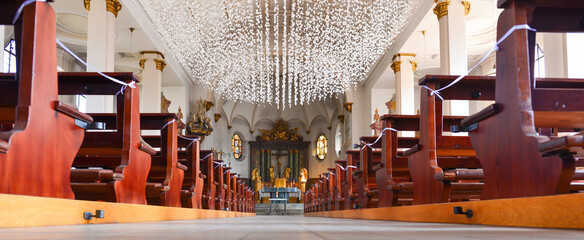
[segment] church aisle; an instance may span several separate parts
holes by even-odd
[[[418,223],[341,219],[324,218],[269,216],[256,216],[258,217],[195,220],[189,221],[157,222],[141,223],[64,226],[27,228],[0,229],[0,239],[162,239],[166,240],[183,239],[242,239],[258,240],[309,239],[416,239],[534,239],[584,239],[584,231],[570,230],[497,227],[450,224]]]

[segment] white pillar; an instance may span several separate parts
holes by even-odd
[[[470,2],[462,0],[435,0],[436,4],[434,11],[438,18],[440,29],[440,50],[441,74],[448,75],[459,75],[464,74],[468,71],[466,41],[466,24],[465,19],[470,10]],[[454,100],[449,103],[444,104],[444,113],[451,115],[469,115],[469,101],[456,101]]]
[[[565,33],[543,33],[543,46],[542,48],[545,54],[545,77],[549,77],[562,78],[568,77],[567,47],[567,41]]]
[[[141,112],[148,113],[161,113],[162,76],[162,73],[166,65],[163,54],[157,51],[141,51],[142,57],[139,63],[140,66],[143,70],[141,81],[142,88],[141,97],[141,105],[140,103]]]
[[[414,72],[417,68],[417,64],[414,60],[416,54],[405,53],[395,54],[391,67],[395,74],[396,107],[397,114],[408,115],[414,115],[416,114],[414,98]]]
[[[110,72],[114,72],[115,50],[115,20],[122,7],[118,0],[83,0],[85,8],[88,12],[88,26],[87,49],[87,63],[99,71]],[[114,98],[110,96],[87,96],[87,112],[114,112]],[[87,71],[93,71],[88,68]]]
[[[6,45],[5,40],[4,42],[5,36],[5,27],[4,25],[0,25],[0,42],[2,45],[2,54],[0,54],[0,72],[4,72],[4,57],[5,53],[4,48]]]

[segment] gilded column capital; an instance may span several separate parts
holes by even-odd
[[[139,61],[139,65],[141,69],[142,69],[146,68],[144,66],[146,59],[140,59]]]
[[[106,2],[106,10],[113,13],[115,16],[116,17],[117,17],[119,12],[122,8],[122,4],[117,0],[105,0]],[[90,11],[90,4],[91,0],[83,0],[83,2],[84,6],[87,11]]]
[[[399,72],[400,70],[401,72],[401,65],[402,61],[395,61],[391,64],[390,68],[391,66],[391,68],[394,72],[395,73]]]
[[[416,61],[410,61],[410,62],[412,66],[412,71],[415,72],[415,70],[416,70],[418,66]]]
[[[349,102],[345,103],[345,107],[344,105],[345,109],[349,112],[352,112],[352,107],[353,103],[352,102]]]
[[[106,2],[106,10],[113,13],[115,17],[117,17],[119,12],[122,8],[122,7],[121,3],[117,0],[105,0]]]
[[[450,3],[450,1],[442,1],[444,2],[437,3],[434,9],[433,10],[434,13],[437,17],[439,21],[440,19],[448,14],[448,7]]]
[[[464,5],[465,9],[465,17],[466,15],[467,17],[470,12],[471,8],[471,3],[468,1],[462,1],[461,3]]]
[[[156,63],[156,69],[160,70],[162,72],[166,66],[166,64],[164,60],[158,59],[154,59],[154,60]]]
[[[216,122],[223,116],[219,113],[215,113],[214,115],[215,121]],[[253,131],[251,131],[252,133],[253,135]]]
[[[338,118],[341,123],[344,124],[344,118],[345,120],[344,115],[338,115]]]

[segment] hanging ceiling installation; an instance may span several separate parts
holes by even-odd
[[[422,0],[213,0],[139,0],[146,13],[152,20],[156,29],[170,51],[197,82],[231,100],[248,102],[273,104],[280,108],[322,100],[355,87],[359,81],[364,80],[368,71],[394,41],[419,5]]]

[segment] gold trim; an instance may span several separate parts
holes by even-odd
[[[212,101],[206,101],[205,100],[204,105],[206,109],[206,111],[209,111],[211,108],[212,106],[213,108],[214,104]]]
[[[221,114],[217,113],[215,114],[214,115],[215,122],[219,122],[217,121],[223,116]]]
[[[418,66],[416,61],[410,61],[410,62],[412,66],[412,71],[415,71],[416,70]]]
[[[156,69],[160,70],[162,72],[166,66],[166,64],[164,60],[158,59],[153,59],[156,63]]]
[[[106,10],[113,13],[116,18],[117,18],[119,12],[122,8],[122,7],[121,3],[117,0],[105,0],[106,2]]]
[[[342,124],[344,124],[344,120],[345,118],[344,117],[346,116],[342,115],[338,115],[338,117],[337,117]]]
[[[89,12],[90,10],[90,1],[92,0],[84,0],[83,3],[85,9]]]
[[[412,57],[416,57],[417,55],[413,53],[400,53],[396,54],[393,56],[392,61],[393,61],[398,57],[405,57],[409,56]]]
[[[462,1],[463,6],[464,4],[465,10],[465,16],[468,16],[469,12],[470,14],[471,7],[471,3],[468,1]]]
[[[146,59],[140,59],[139,64],[140,68],[142,69],[146,68],[144,66]]]
[[[401,65],[402,61],[395,61],[391,64],[390,68],[391,66],[391,68],[394,72],[395,73],[399,72],[400,70],[401,72]]]
[[[438,20],[440,20],[440,19],[448,14],[448,7],[450,3],[450,1],[444,1],[437,4],[436,3],[436,7],[433,10],[434,14],[436,15]]]
[[[345,108],[348,112],[352,112],[352,107],[353,103],[352,102],[349,102],[345,103]]]
[[[160,55],[164,60],[165,58],[164,54],[158,51],[141,51],[140,54],[156,54]]]

